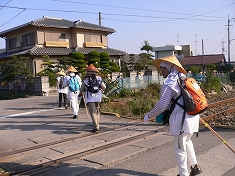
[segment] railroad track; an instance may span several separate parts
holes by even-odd
[[[36,162],[34,162],[34,165],[23,167],[18,169],[14,168],[12,168],[13,170],[0,174],[0,176],[5,175],[3,176],[24,175],[34,175],[35,173],[44,172],[51,169],[51,166],[54,166],[63,165],[64,162],[70,162],[74,160],[79,160],[83,159],[84,156],[89,157],[87,156],[94,154],[98,156],[99,152],[104,152],[113,148],[121,147],[122,146],[139,141],[139,140],[143,140],[147,137],[149,137],[158,133],[160,133],[168,131],[168,126],[161,126],[154,130],[150,130],[146,131],[137,130],[134,134],[122,137],[115,140],[107,141],[101,144],[97,144],[88,148],[77,150],[62,154],[62,155],[51,157],[55,159],[50,159],[50,161],[46,161],[46,159],[42,159]],[[20,149],[15,153],[8,153],[2,154],[1,160],[4,160],[4,157],[8,157],[11,155],[16,154],[20,154],[18,153],[25,150],[29,151],[29,147],[25,149]],[[44,147],[47,146],[52,145],[52,143],[48,143],[48,145],[44,145]],[[102,135],[100,134],[105,133],[107,132],[102,132],[98,134],[95,135]],[[31,149],[36,150],[37,149],[33,148]],[[32,152],[32,155],[34,152],[32,150]],[[42,146],[39,147],[42,148]]]
[[[71,151],[67,153],[63,153],[62,155],[54,156],[49,162],[47,159],[43,159],[35,161],[33,165],[26,166],[22,166],[18,168],[13,167],[7,171],[3,172],[0,171],[0,176],[21,175],[33,175],[36,173],[44,172],[51,169],[52,166],[59,166],[64,165],[65,162],[69,163],[70,162],[83,159],[86,160],[82,157],[97,154],[97,152],[104,152],[113,148],[119,147],[142,140],[152,135],[157,135],[163,132],[168,131],[168,126],[161,126],[156,129],[145,131],[140,130],[136,131],[136,133],[113,140],[92,146],[91,147],[78,150]],[[95,135],[101,135],[107,133],[111,131],[120,130],[124,130],[130,128],[135,128],[142,125],[144,123],[141,121],[134,121],[129,124],[116,126],[113,130],[107,131],[102,131],[98,134],[90,133],[86,133],[58,140],[36,145],[37,146],[30,146],[25,148],[17,149],[0,153],[0,161],[4,162],[5,159],[13,157],[17,157],[17,155],[22,155],[25,153],[30,153],[34,154],[38,149],[49,148],[53,146],[61,144],[76,140],[80,140],[84,138],[89,138]],[[208,122],[215,118],[215,117],[220,116],[226,114],[234,113],[235,111],[233,104],[235,101],[235,97],[230,99],[224,100],[214,103],[210,103],[208,108],[203,114],[203,120]],[[220,108],[224,111],[219,110]],[[204,114],[208,114],[207,116]]]

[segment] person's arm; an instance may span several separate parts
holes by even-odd
[[[63,85],[64,88],[69,86],[68,85],[69,76],[65,76],[64,78]]]
[[[101,90],[103,94],[106,88],[106,86],[104,82],[102,80],[100,87],[101,85]]]
[[[81,97],[83,93],[85,90],[85,85],[84,81],[83,81],[80,88],[78,96]]]
[[[62,78],[58,77],[56,78],[57,80],[56,88],[59,89],[61,89],[59,87],[60,79]]]
[[[167,86],[163,86],[161,91],[161,95],[159,100],[156,104],[154,108],[149,112],[146,114],[150,117],[148,118],[156,118],[156,116],[157,116],[161,113],[165,111],[169,106],[171,104],[171,100],[174,95],[175,92],[169,87]]]

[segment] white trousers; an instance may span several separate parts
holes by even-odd
[[[198,164],[197,161],[195,153],[193,144],[191,140],[191,138],[193,134],[182,134],[180,135],[175,135],[174,138],[174,148],[175,156],[179,172],[180,176],[189,176],[188,169],[188,165],[191,166],[195,164]]]
[[[74,115],[78,115],[79,109],[78,97],[78,93],[70,92],[69,95],[70,101],[72,106],[73,114]]]

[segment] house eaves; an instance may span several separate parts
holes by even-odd
[[[45,27],[56,28],[71,28],[82,29],[93,30],[102,31],[110,33],[114,33],[115,31],[114,29],[103,26],[98,25],[81,21],[82,20],[74,21],[74,22],[72,21],[60,18],[56,18],[52,17],[42,16],[44,17],[37,20],[34,20],[30,22],[24,24],[7,30],[0,32],[0,37],[5,37],[7,33],[14,31],[27,26]]]
[[[218,65],[222,63],[226,63],[225,58],[223,54],[217,54],[213,55],[207,55],[189,56],[185,57],[180,61],[183,66],[196,66],[204,64],[213,64]]]
[[[62,48],[46,47],[33,46],[33,47],[28,49],[17,51],[12,52],[8,52],[0,53],[0,59],[10,57],[15,55],[16,56],[24,55],[39,56],[47,55],[50,56],[66,56],[76,51],[79,52],[83,53],[85,55],[94,50],[100,52],[106,52],[110,55],[121,56],[127,54],[123,51],[122,51],[110,48],[104,49],[106,48],[79,48],[79,47],[75,49],[66,48]]]
[[[95,51],[93,50],[100,52],[106,52],[110,55],[117,55],[121,56],[127,54],[123,51],[122,51],[110,48],[85,48],[77,47],[75,50],[75,51],[80,52],[84,54],[87,54],[91,51]]]

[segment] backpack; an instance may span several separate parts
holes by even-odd
[[[63,87],[64,76],[60,76],[59,87],[59,89],[62,89]]]
[[[187,78],[184,80],[183,80],[179,78],[178,81],[179,86],[181,91],[181,94],[183,98],[184,103],[183,108],[181,104],[181,106],[188,114],[193,115],[199,114],[206,110],[208,107],[208,103],[205,95],[203,91],[198,84],[194,78]]]
[[[98,93],[100,90],[101,89],[100,82],[97,78],[96,76],[91,76],[89,77],[88,78],[88,84],[86,85],[87,89],[87,91],[93,94]]]
[[[71,92],[75,92],[79,90],[80,88],[80,84],[79,86],[78,79],[77,80],[76,76],[72,76],[74,77],[70,76],[69,83],[69,89]]]

